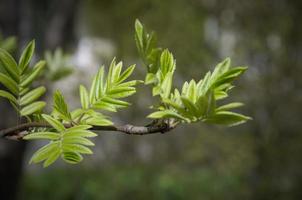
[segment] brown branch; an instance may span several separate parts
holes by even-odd
[[[131,135],[144,135],[158,133],[165,133],[173,129],[177,126],[177,124],[173,124],[168,120],[157,124],[155,123],[145,126],[136,126],[128,124],[124,125],[99,126],[93,126],[89,129],[95,131],[113,131],[120,132]],[[38,127],[45,128],[51,128],[53,127],[49,124],[45,122],[30,122],[11,127],[6,129],[0,130],[0,136],[4,137],[5,138],[14,140],[18,140],[22,139],[24,135],[26,135],[29,130],[33,128],[40,128]],[[69,124],[64,124],[65,128],[69,128],[72,126]]]

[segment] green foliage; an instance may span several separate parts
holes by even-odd
[[[92,151],[86,146],[94,146],[94,143],[87,139],[87,137],[94,137],[97,135],[88,129],[92,127],[88,125],[76,125],[70,128],[65,128],[63,124],[58,120],[48,115],[43,114],[42,117],[53,127],[52,131],[42,132],[37,132],[29,134],[23,138],[27,140],[34,139],[50,140],[50,142],[35,152],[30,161],[34,163],[44,162],[42,166],[46,167],[53,163],[60,157],[65,161],[71,164],[75,164],[83,160],[82,154],[92,154]]]
[[[88,129],[94,126],[108,126],[113,124],[108,118],[97,110],[104,110],[116,112],[118,108],[124,108],[130,105],[127,101],[118,100],[127,97],[135,93],[136,89],[132,87],[141,82],[136,80],[126,81],[132,73],[135,67],[134,65],[130,66],[126,70],[122,72],[122,62],[116,63],[114,58],[110,65],[108,75],[106,77],[104,67],[101,67],[93,79],[89,92],[82,84],[79,89],[81,105],[82,107],[70,112],[67,104],[62,94],[58,90],[54,94],[53,110],[52,115],[47,115],[43,114],[42,116],[46,122],[53,127],[42,132],[32,132],[23,138],[28,140],[37,139],[48,139],[50,142],[38,150],[32,157],[30,162],[36,163],[43,162],[43,166],[46,167],[53,163],[60,157],[68,163],[74,164],[80,162],[83,158],[81,154],[92,154],[92,152],[87,146],[95,145],[85,137],[94,137],[97,135]],[[71,127],[66,129],[65,126]]]
[[[0,48],[6,50],[6,51],[11,53],[15,50],[17,46],[17,42],[16,37],[12,36],[10,37],[4,38],[0,32]]]
[[[21,117],[25,117],[30,121],[35,120],[46,124],[45,129],[37,128],[31,129],[29,134],[23,138],[27,140],[37,139],[42,140],[46,139],[50,142],[38,150],[29,161],[35,163],[43,162],[43,166],[46,167],[53,163],[60,157],[65,161],[72,164],[82,161],[82,154],[93,154],[87,146],[95,145],[87,138],[97,136],[91,130],[95,126],[110,126],[114,123],[102,113],[105,111],[115,112],[119,109],[127,107],[131,104],[123,99],[136,93],[136,85],[142,82],[138,80],[128,80],[135,68],[135,64],[122,71],[123,63],[113,59],[109,67],[108,73],[105,73],[105,66],[100,67],[93,79],[89,91],[84,85],[80,85],[79,92],[81,108],[70,111],[66,102],[60,91],[56,91],[53,96],[53,111],[49,114],[40,114],[46,103],[38,100],[45,92],[45,87],[42,86],[32,89],[31,85],[45,67],[45,61],[38,62],[33,68],[29,67],[31,59],[34,53],[35,44],[32,40],[23,52],[18,63],[12,57],[8,52],[2,49],[0,51],[1,70],[0,75],[0,83],[8,90],[0,90],[0,96],[6,98],[14,107]],[[147,68],[145,83],[152,85],[152,94],[159,97],[160,101],[159,106],[152,106],[157,110],[147,117],[157,119],[159,123],[167,119],[169,123],[177,124],[182,123],[202,122],[226,125],[237,125],[245,122],[251,118],[229,110],[242,106],[242,103],[236,102],[218,106],[218,101],[227,97],[229,90],[233,88],[232,82],[248,68],[244,67],[232,67],[229,58],[218,64],[212,73],[208,72],[203,78],[197,82],[193,80],[184,83],[181,90],[173,89],[173,75],[176,68],[176,61],[169,50],[156,47],[156,39],[154,33],[148,34],[138,19],[135,24],[135,38],[138,50]],[[64,66],[64,57],[61,51],[57,50],[52,57],[49,52],[45,54],[48,62],[49,76],[51,80],[56,80],[70,73]]]
[[[46,71],[45,76],[46,78],[52,81],[56,81],[60,80],[65,77],[69,76],[73,71],[72,67],[71,66],[70,59],[69,55],[65,54],[62,49],[58,48],[53,52],[53,53],[49,51],[46,51],[44,56],[47,63],[46,67]]]
[[[160,95],[161,102],[159,106],[152,106],[160,110],[150,114],[148,117],[157,119],[166,118],[174,118],[176,123],[183,122],[190,123],[200,121],[216,124],[231,125],[236,125],[244,122],[250,119],[249,117],[236,113],[228,111],[233,108],[236,108],[242,105],[241,103],[233,103],[217,107],[217,101],[226,98],[230,89],[233,88],[232,82],[242,74],[248,67],[235,67],[231,68],[231,62],[229,58],[226,59],[215,67],[213,73],[209,72],[199,81],[192,80],[183,84],[181,92],[177,89],[172,92],[171,93],[173,76],[176,66],[176,62],[172,54],[167,50],[162,51],[161,48],[157,48],[154,36],[154,34],[148,34],[145,30],[141,23],[137,20],[135,24],[135,37],[138,50],[143,60],[147,67],[147,73],[145,81],[146,84],[153,84],[153,96]],[[158,54],[155,56],[154,52]]]
[[[40,113],[46,104],[46,103],[38,99],[44,94],[46,90],[44,86],[42,86],[35,88],[31,87],[32,82],[39,76],[45,65],[45,61],[41,61],[35,64],[33,68],[29,67],[31,59],[33,55],[35,46],[35,42],[31,41],[24,50],[19,60],[18,64],[10,54],[4,49],[0,49],[0,64],[1,62],[0,83],[8,90],[0,90],[0,96],[6,98],[16,110],[20,116],[23,116],[30,120],[30,116],[36,113]]]

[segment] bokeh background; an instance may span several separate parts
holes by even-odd
[[[302,73],[302,0],[260,0],[246,1],[224,0],[0,0],[0,44],[17,56],[26,43],[32,39],[36,40],[37,48],[34,60],[48,59],[48,71],[40,81],[48,86],[48,95],[44,97],[51,103],[51,94],[56,89],[62,89],[72,108],[79,105],[78,84],[88,84],[99,66],[108,64],[113,57],[123,61],[127,65],[137,63],[135,78],[144,79],[145,69],[138,57],[134,40],[134,22],[137,17],[151,30],[156,31],[160,46],[170,48],[177,60],[176,85],[180,86],[184,81],[192,78],[199,79],[225,57],[231,57],[234,65],[248,65],[249,69],[237,83],[231,97],[232,101],[243,101],[246,105],[241,111],[255,119],[237,127],[227,128],[199,123],[180,127],[164,135],[160,134],[140,137],[102,132],[96,140],[93,156],[87,156],[81,164],[74,166],[59,162],[45,170],[40,166],[28,164],[29,158],[40,144],[10,141],[2,139],[0,143],[0,199],[42,200],[99,200],[103,199],[178,200],[187,199],[222,200],[297,200],[302,199]],[[144,118],[150,111],[148,107],[153,101],[148,87],[140,86],[136,95],[131,99],[133,106],[112,116],[115,123],[147,124],[148,120]],[[1,113],[0,127],[4,128],[15,124],[16,118],[8,104],[1,98],[0,105]]]

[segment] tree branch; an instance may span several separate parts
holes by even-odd
[[[163,121],[160,123],[151,123],[150,125],[144,126],[135,126],[130,124],[122,125],[100,126],[93,126],[89,129],[91,130],[96,131],[113,131],[120,132],[131,135],[143,135],[159,133],[165,133],[173,129],[178,125],[174,123],[174,124],[167,120],[168,121]],[[23,138],[27,133],[28,135],[28,131],[33,128],[40,128],[38,127],[45,128],[51,128],[53,127],[49,124],[45,122],[28,122],[30,123],[25,123],[12,127],[6,129],[0,130],[0,136],[8,139],[15,140],[19,140]],[[69,128],[72,126],[69,124],[64,124],[65,128]]]

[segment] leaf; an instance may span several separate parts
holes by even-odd
[[[94,103],[95,102],[95,98],[99,98],[102,93],[103,88],[104,76],[104,66],[102,66],[98,71],[96,75],[93,80],[90,90],[90,94],[89,99],[90,99],[90,103]]]
[[[157,81],[155,74],[151,73],[147,73],[145,80],[145,83],[146,85],[154,83]]]
[[[81,162],[83,159],[83,158],[79,153],[75,152],[63,152],[62,156],[61,156],[63,160],[67,162],[67,163],[74,164]]]
[[[58,112],[60,114],[60,118],[62,118],[62,119],[67,121],[71,121],[71,114],[69,112],[68,107],[63,96],[60,91],[56,90],[58,91],[55,91],[53,99],[54,99],[54,110]]]
[[[198,95],[201,96],[207,93],[210,86],[210,84],[211,72],[208,72],[205,76],[198,89]]]
[[[136,44],[140,54],[142,55],[144,54],[143,47],[144,47],[143,38],[144,33],[143,26],[138,19],[136,19],[135,24],[135,38]]]
[[[80,90],[80,94],[81,104],[83,109],[88,109],[89,107],[89,95],[86,89],[83,85],[80,85],[80,89],[78,90]]]
[[[61,141],[65,144],[79,144],[89,146],[94,146],[95,144],[89,140],[85,138],[81,137],[67,137],[65,138]]]
[[[191,100],[185,97],[181,97],[182,102],[184,105],[188,110],[191,115],[192,116],[196,117],[200,115],[197,108]]]
[[[170,72],[169,71],[165,77],[164,81],[162,82],[161,89],[161,96],[165,98],[168,98],[171,92],[172,84],[172,77],[174,75]]]
[[[67,129],[67,132],[77,131],[86,130],[92,127],[93,126],[87,125],[78,125],[74,126],[70,128]]]
[[[44,94],[46,90],[44,86],[41,86],[31,91],[25,95],[20,99],[20,105],[23,106],[33,102],[34,101],[40,97]]]
[[[42,116],[44,119],[45,120],[54,128],[58,131],[61,132],[65,131],[65,128],[63,124],[59,121],[50,116],[51,115],[42,114]]]
[[[229,70],[231,61],[230,58],[226,58],[226,59],[217,65],[214,70],[211,77],[211,83],[214,83],[220,75],[228,71]]]
[[[76,144],[64,144],[62,147],[64,152],[75,152],[83,154],[93,154],[93,153],[89,148],[82,145]]]
[[[48,158],[50,153],[53,151],[57,148],[58,148],[59,142],[51,142],[41,148],[33,154],[32,159],[31,157],[30,163],[37,163],[42,161]]]
[[[130,96],[136,92],[136,89],[133,87],[118,87],[113,89],[112,89],[108,91],[108,96],[109,94],[111,98],[124,98]]]
[[[6,75],[2,73],[0,73],[0,83],[4,85],[10,92],[16,95],[18,94],[18,86],[16,82],[12,79]]]
[[[187,121],[188,123],[189,121],[189,119],[183,117],[175,112],[171,110],[166,110],[162,111],[158,111],[154,112],[147,116],[147,118],[153,118],[157,119],[164,118],[174,118]]]
[[[7,73],[9,74],[11,78],[17,82],[19,82],[19,70],[17,66],[17,64],[13,58],[8,52],[3,49],[0,49],[0,62],[4,65],[2,65]]]
[[[118,79],[117,83],[120,83],[127,79],[133,72],[135,68],[135,64],[133,65],[132,65],[125,70]]]
[[[26,87],[31,84],[34,79],[36,79],[45,66],[46,62],[44,61],[39,61],[34,67],[32,71],[28,73],[30,74],[29,75],[22,79],[21,82],[20,86],[25,87]]]
[[[26,69],[27,69],[34,52],[35,46],[35,42],[34,40],[30,42],[25,49],[24,49],[19,61],[19,65],[21,73],[26,71]]]
[[[52,164],[58,159],[61,154],[61,152],[59,148],[57,148],[50,152],[49,156],[48,154],[48,157],[43,164],[44,169],[46,167],[47,167]]]
[[[163,75],[165,77],[168,72],[169,72],[173,73],[175,66],[174,59],[172,53],[170,53],[167,49],[163,51],[160,58],[160,68]]]
[[[7,99],[11,102],[15,104],[17,104],[17,99],[12,95],[10,93],[3,90],[0,90],[0,97],[6,98]]]
[[[221,111],[219,112],[218,112],[214,115],[211,117],[204,120],[205,122],[209,123],[225,125],[232,126],[238,125],[243,123],[247,121],[247,120],[251,120],[251,118],[247,116],[242,115],[237,113],[226,111]]]
[[[64,138],[71,137],[95,137],[98,135],[93,132],[88,130],[72,130],[68,129],[68,130],[64,132]]]
[[[247,70],[247,67],[235,67],[237,68],[232,68],[232,69],[226,72],[222,75],[220,77],[214,84],[214,87],[218,87],[224,84],[226,84],[231,82],[238,77]]]
[[[87,125],[88,124],[98,126],[108,126],[113,124],[110,120],[103,118],[97,118],[93,117],[86,120]]]
[[[114,105],[101,101],[99,102],[95,102],[97,103],[93,104],[92,108],[97,109],[106,110],[112,112],[117,112],[117,111]]]
[[[36,139],[41,139],[56,140],[60,138],[60,134],[52,132],[33,132],[35,133],[31,133],[23,137],[23,139],[27,140]]]
[[[126,107],[130,105],[130,103],[123,101],[115,99],[109,97],[105,97],[101,99],[103,100],[102,101],[110,104],[114,104],[115,106],[122,107]]]
[[[227,110],[228,110],[240,107],[244,105],[243,103],[239,102],[234,102],[232,103],[231,103],[221,106],[216,109],[216,112]]]
[[[35,102],[23,108],[22,108],[20,112],[22,116],[27,116],[32,114],[43,109],[45,107],[46,103],[42,101],[39,101]]]

